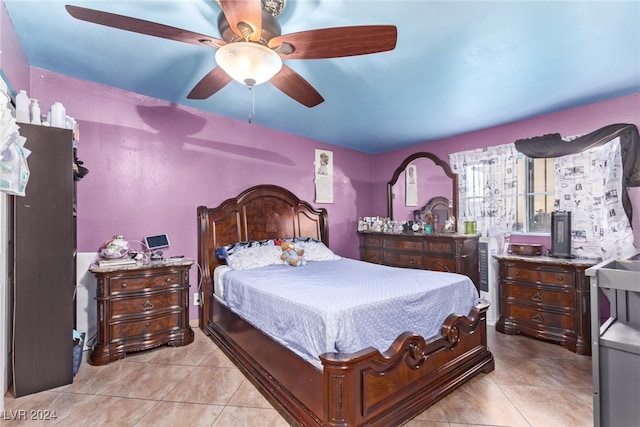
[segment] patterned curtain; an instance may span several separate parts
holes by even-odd
[[[571,211],[572,247],[571,253],[577,256],[606,259],[620,257],[625,258],[635,253],[634,238],[632,229],[622,203],[623,187],[623,167],[621,153],[620,136],[605,144],[576,154],[567,155],[555,158],[555,198],[554,209]]]
[[[496,237],[500,247],[500,252],[506,252],[511,231],[515,219],[516,207],[517,177],[516,159],[517,153],[514,143],[449,154],[449,161],[452,171],[458,175],[459,197],[457,219],[458,217],[458,230],[465,230],[464,222],[475,221],[477,230],[483,236]]]

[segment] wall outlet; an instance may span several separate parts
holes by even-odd
[[[200,296],[200,292],[193,294],[193,305],[195,306],[199,306],[201,303]]]

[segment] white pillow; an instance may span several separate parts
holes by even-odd
[[[295,242],[296,249],[304,249],[304,253],[303,258],[309,261],[327,261],[341,259],[341,257],[335,254],[322,242],[313,240],[307,241],[299,241]]]
[[[255,247],[250,247],[229,255],[227,263],[230,268],[236,270],[246,270],[270,265],[285,264],[280,257],[282,254],[282,249],[278,246],[259,246]]]

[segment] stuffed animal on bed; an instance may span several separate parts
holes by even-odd
[[[287,241],[283,241],[280,246],[283,252],[281,258],[284,262],[292,266],[296,267],[305,265],[307,261],[303,257],[304,253],[303,249],[296,250],[295,245],[291,242]]]

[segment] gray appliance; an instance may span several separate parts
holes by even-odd
[[[640,394],[640,253],[628,259],[607,260],[586,270],[591,282],[591,323],[594,402],[594,427],[622,426],[637,426],[640,419],[640,406],[637,401]],[[604,320],[600,319],[599,288],[607,296],[610,306],[610,317]]]

